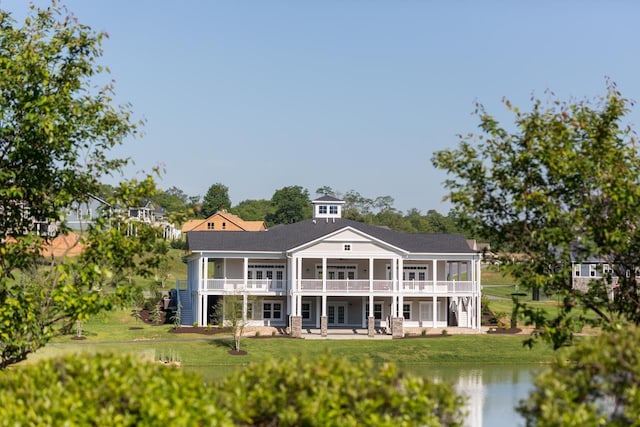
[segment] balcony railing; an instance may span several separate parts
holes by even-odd
[[[204,284],[204,290],[216,290],[230,292],[248,291],[253,292],[283,292],[287,290],[286,282],[282,280],[262,279],[253,279],[247,280],[246,285],[243,279],[205,279]],[[473,281],[425,281],[405,280],[400,283],[399,288],[403,293],[424,295],[469,293],[473,291]],[[371,282],[367,279],[350,280],[346,279],[326,280],[326,293],[358,293],[369,292],[372,286],[373,293],[388,293],[393,291],[393,282],[389,280],[375,280]],[[308,294],[317,294],[323,292],[323,281],[319,279],[304,279],[300,282],[300,292]]]
[[[235,291],[244,291],[269,292],[282,292],[286,290],[286,285],[284,280],[260,279],[253,279],[247,280],[246,285],[243,279],[206,279],[204,289],[207,290]]]

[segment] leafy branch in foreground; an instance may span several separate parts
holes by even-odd
[[[102,54],[102,42],[106,34],[92,31],[55,1],[47,8],[32,6],[23,24],[18,24],[6,10],[0,10],[0,153],[0,312],[0,369],[17,362],[48,342],[52,335],[70,329],[76,321],[85,321],[90,315],[127,300],[136,290],[131,279],[137,274],[147,274],[159,261],[150,248],[157,232],[141,223],[133,229],[121,212],[141,198],[154,193],[155,185],[151,177],[123,184],[107,201],[103,217],[79,234],[72,234],[64,220],[65,213],[99,193],[102,178],[121,171],[127,160],[108,156],[110,150],[138,132],[139,123],[132,122],[129,107],[112,104],[113,83],[97,87],[94,80],[105,75],[107,69],[97,63]],[[66,237],[69,245],[66,255],[74,248],[85,248],[78,258],[43,256],[51,244],[53,235],[48,233],[49,227],[56,228],[58,236]]]
[[[462,136],[458,148],[434,152],[433,164],[450,174],[444,185],[451,191],[448,196],[460,218],[465,219],[478,237],[491,240],[493,250],[519,255],[522,260],[515,263],[512,273],[521,285],[558,296],[562,303],[555,318],[549,318],[541,312],[521,304],[528,322],[536,325],[536,334],[552,341],[555,347],[563,346],[582,325],[606,326],[623,320],[640,325],[640,304],[636,271],[640,263],[640,159],[634,131],[622,123],[631,103],[621,96],[614,84],[609,83],[607,94],[598,99],[563,102],[552,98],[546,103],[534,98],[531,112],[523,112],[505,100],[504,104],[515,117],[513,131],[507,130],[479,104],[476,111],[480,121],[480,134]],[[585,262],[598,258],[613,268],[613,273],[600,280],[592,280],[587,292],[573,288],[572,263]]]

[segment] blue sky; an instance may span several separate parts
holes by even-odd
[[[160,187],[177,186],[190,195],[203,195],[212,183],[227,185],[234,205],[245,199],[269,199],[278,188],[300,184],[314,196],[316,188],[327,185],[339,191],[355,190],[365,197],[393,196],[396,209],[448,212],[450,205],[442,202],[444,173],[433,168],[430,161],[434,151],[458,145],[457,135],[475,131],[479,120],[471,114],[476,100],[507,124],[510,119],[500,102],[504,96],[520,107],[526,107],[532,94],[544,98],[548,88],[562,99],[592,97],[606,93],[605,77],[610,77],[628,99],[640,99],[639,63],[640,59],[640,1],[367,1],[363,0],[293,1],[192,1],[70,0],[66,3],[82,22],[109,34],[102,63],[110,67],[119,103],[130,102],[137,117],[146,119],[144,138],[128,141],[115,154],[133,158],[136,164],[128,173],[161,165],[165,170]],[[0,2],[17,17],[25,15],[25,1],[13,0]],[[638,122],[636,110],[628,117],[632,124]]]

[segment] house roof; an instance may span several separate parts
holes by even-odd
[[[463,236],[456,234],[421,234],[401,233],[382,227],[370,225],[343,218],[338,218],[327,220],[307,220],[291,224],[277,226],[261,232],[212,233],[205,231],[192,231],[187,233],[187,244],[190,251],[249,251],[282,252],[296,248],[338,231],[349,228],[356,230],[403,250],[414,253],[476,253],[469,246]]]
[[[205,219],[195,219],[186,221],[182,226],[182,232],[188,232],[193,230],[203,224],[211,221],[215,218],[221,218],[237,226],[245,231],[260,231],[266,228],[264,221],[246,221],[236,215],[230,213],[225,210],[219,211],[211,215]],[[206,230],[209,231],[213,231],[217,232],[222,230]],[[236,230],[229,230],[232,231]]]
[[[323,196],[322,196],[313,200],[313,202],[329,202],[346,203],[342,200],[337,198],[330,195],[325,195]]]

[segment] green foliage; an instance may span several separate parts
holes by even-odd
[[[224,209],[227,210],[231,207],[231,202],[228,191],[228,187],[220,183],[217,183],[210,186],[202,201],[202,213],[204,217],[208,217],[213,214]]]
[[[369,361],[357,365],[327,354],[311,362],[295,356],[284,363],[270,359],[261,364],[254,364],[225,378],[219,385],[218,406],[229,410],[235,425],[323,426],[328,425],[355,426],[461,426],[463,421],[462,411],[463,399],[455,393],[449,385],[400,374],[394,364],[387,364],[376,370]]]
[[[271,202],[274,212],[267,215],[265,221],[271,226],[277,224],[287,224],[297,222],[306,219],[311,218],[312,214],[308,191],[299,186],[284,187],[276,191],[272,197]]]
[[[525,419],[528,426],[636,426],[640,425],[640,349],[640,329],[635,326],[619,326],[594,338],[584,340],[571,349],[570,353],[559,356],[550,368],[535,379],[535,387],[528,399],[520,403],[518,410]]]
[[[244,308],[244,296],[237,294],[229,294],[220,299],[214,308],[212,320],[217,320],[219,325],[229,327],[232,333],[234,340],[234,351],[240,351],[241,339],[248,321],[245,315]],[[255,296],[247,297],[247,304],[251,301],[255,301]]]
[[[274,210],[270,200],[263,199],[258,200],[244,200],[232,208],[230,212],[238,216],[246,221],[264,221],[268,215],[273,214]]]
[[[522,307],[528,322],[536,325],[536,333],[548,339],[557,347],[562,346],[585,322],[597,326],[623,320],[640,323],[639,291],[634,270],[640,263],[640,230],[637,213],[640,209],[640,158],[633,131],[621,122],[628,112],[628,103],[611,83],[606,95],[596,100],[562,102],[551,98],[546,106],[541,100],[533,100],[532,112],[523,112],[506,101],[505,105],[515,116],[515,131],[509,132],[478,104],[477,108],[482,134],[462,136],[458,149],[435,152],[433,164],[452,175],[445,183],[458,216],[481,238],[490,239],[494,250],[524,255],[526,262],[516,262],[511,271],[516,280],[527,289],[539,289],[550,295],[560,295],[563,304],[556,317],[550,321],[542,309]],[[607,290],[613,283],[593,281],[588,292],[579,292],[572,288],[572,261],[584,261],[591,258],[602,258],[614,267],[615,275],[620,278],[614,299],[608,299]],[[594,317],[576,312],[575,307],[585,308],[598,316]]]
[[[45,345],[54,334],[70,331],[76,322],[84,322],[91,315],[128,301],[135,295],[134,277],[151,274],[162,258],[153,252],[157,231],[143,224],[129,223],[119,209],[137,205],[155,191],[155,184],[151,176],[108,188],[100,184],[101,177],[121,171],[127,160],[108,157],[109,150],[137,132],[138,124],[132,122],[129,107],[112,104],[113,88],[111,84],[98,88],[92,80],[105,74],[105,68],[96,63],[102,54],[101,42],[105,36],[80,23],[55,1],[47,10],[34,7],[20,27],[6,11],[0,11],[0,67],[3,71],[0,81],[0,291],[0,369],[24,359],[27,354]],[[32,232],[32,223],[56,224],[61,234],[69,232],[62,218],[77,203],[87,201],[89,194],[104,194],[109,205],[103,209],[104,216],[82,233],[76,243],[86,248],[78,258],[43,258],[42,252],[51,238]]]
[[[225,413],[214,407],[214,397],[211,390],[205,388],[201,379],[195,374],[159,363],[145,362],[131,357],[99,354],[95,355],[76,355],[44,361],[34,365],[6,371],[0,378],[0,400],[12,403],[0,405],[0,426],[22,425],[39,426],[64,425],[107,425],[130,426],[144,425],[153,426],[169,425],[182,426],[205,425],[231,425]]]

